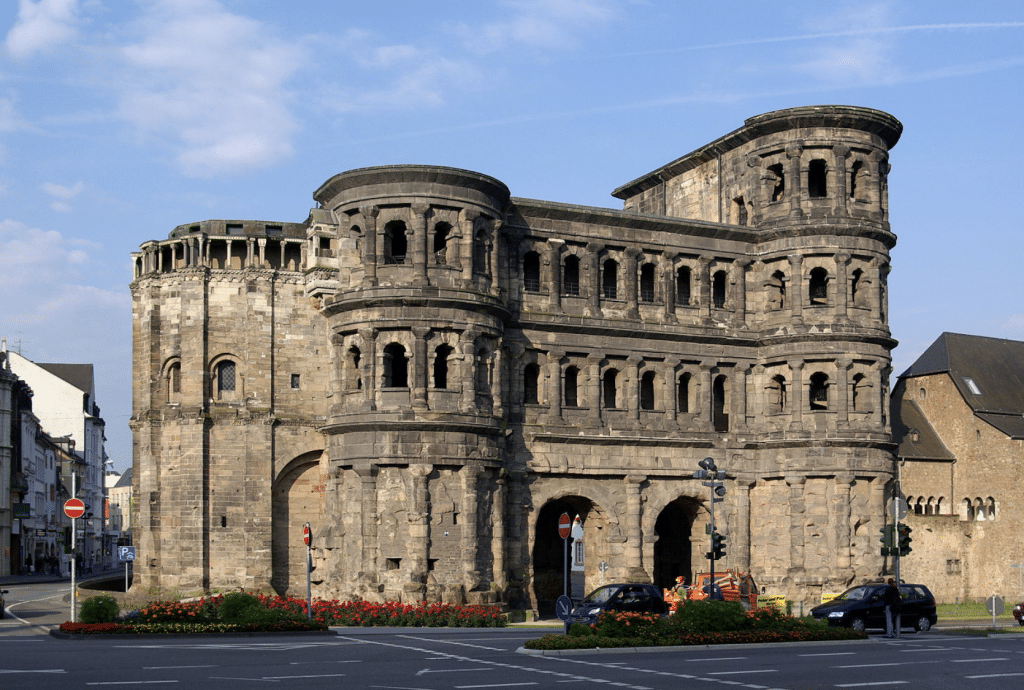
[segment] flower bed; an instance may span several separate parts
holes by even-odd
[[[317,599],[312,602],[312,615],[307,618],[307,601],[299,598],[235,592],[225,595],[217,595],[190,602],[169,601],[152,603],[136,611],[131,611],[117,619],[74,623],[66,622],[60,626],[61,632],[73,634],[177,634],[200,633],[325,631],[331,626],[458,627],[504,627],[508,623],[498,610],[492,607],[443,604],[404,604],[389,602],[376,604],[362,601],[344,602]],[[83,621],[90,620],[85,611],[100,608],[83,603]]]
[[[603,612],[593,626],[572,625],[568,635],[549,634],[525,643],[526,649],[543,650],[672,646],[867,639],[867,635],[843,628],[832,628],[820,623],[792,617],[773,609],[762,609],[746,612],[737,604],[726,602],[689,602],[668,619],[652,614]]]

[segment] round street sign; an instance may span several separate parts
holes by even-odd
[[[567,513],[563,513],[559,518],[558,525],[558,531],[559,535],[562,539],[566,539],[570,536],[572,524],[572,521]]]
[[[81,499],[75,498],[70,498],[65,503],[63,509],[67,517],[74,519],[82,517],[84,515],[86,508],[84,503]]]
[[[310,543],[311,538],[310,531],[310,527],[309,523],[306,523],[303,528],[303,543],[308,546]]]

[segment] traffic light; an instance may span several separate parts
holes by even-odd
[[[912,550],[910,544],[912,540],[910,536],[911,528],[905,524],[900,524],[898,528],[898,549],[900,557],[907,556]]]
[[[894,537],[895,526],[890,524],[880,529],[882,536],[879,541],[882,543],[881,554],[883,556],[895,555],[896,551]]]
[[[726,544],[725,537],[716,531],[711,534],[711,545],[712,549],[710,557],[711,559],[718,560],[722,558],[726,555]]]

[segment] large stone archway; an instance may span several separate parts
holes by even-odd
[[[694,541],[693,526],[698,516],[704,509],[702,504],[696,499],[684,496],[676,499],[665,506],[658,515],[654,530],[657,538],[654,545],[653,574],[654,583],[661,588],[672,588],[675,584],[675,578],[680,575],[686,578],[687,583],[693,583],[693,545]]]
[[[306,548],[302,539],[302,527],[307,522],[319,523],[323,510],[322,493],[318,491],[320,451],[303,454],[291,461],[280,474],[272,489],[272,571],[271,586],[280,595],[304,593],[306,578]]]
[[[542,615],[553,614],[555,600],[564,593],[565,542],[558,536],[557,525],[560,516],[566,512],[572,520],[578,515],[584,530],[584,543],[587,552],[584,557],[586,566],[581,587],[586,590],[593,589],[592,582],[602,545],[594,535],[587,543],[586,534],[595,535],[601,530],[598,524],[604,521],[592,500],[579,496],[566,496],[550,501],[540,509],[535,526],[535,535],[532,555],[534,600],[536,608]]]

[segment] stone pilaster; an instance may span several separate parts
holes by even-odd
[[[427,225],[427,215],[430,211],[430,205],[422,201],[416,201],[411,206],[411,215],[408,241],[412,256],[412,261],[414,268],[414,276],[412,282],[414,286],[422,287],[428,285],[427,259],[429,255]]]
[[[363,230],[364,234],[363,251],[363,264],[364,268],[363,287],[372,287],[377,285],[377,267],[378,263],[377,248],[377,218],[379,214],[379,207],[369,205],[360,208],[360,212],[363,217]],[[263,261],[263,247],[261,247],[260,254],[261,266]]]

